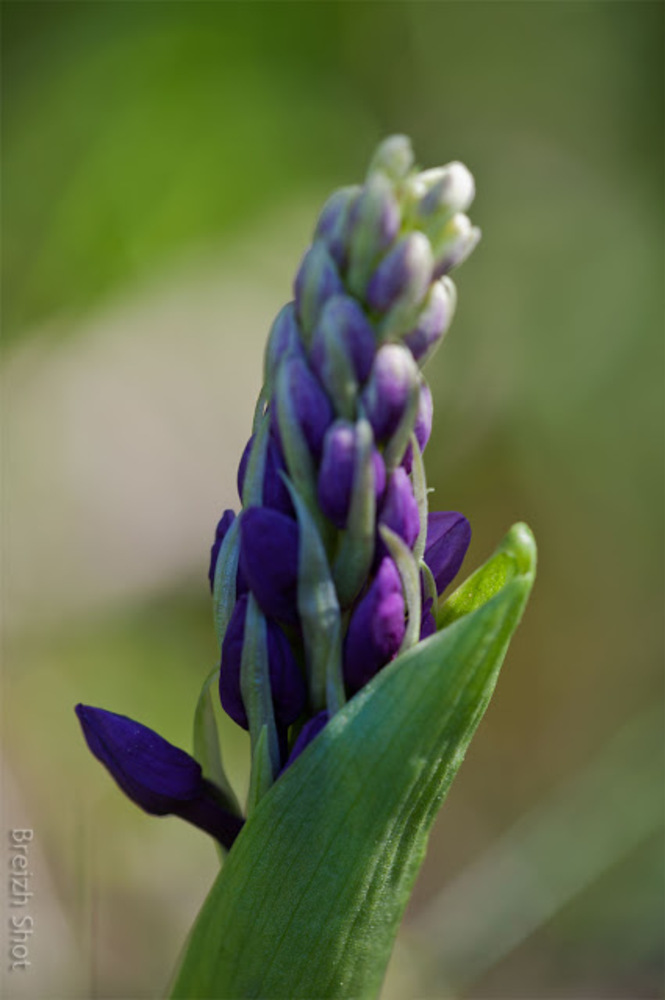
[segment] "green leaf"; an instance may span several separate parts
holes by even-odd
[[[535,545],[527,528],[511,530],[498,556],[510,555],[517,571],[493,597],[393,661],[339,712],[263,798],[236,841],[194,927],[172,996],[181,998],[359,998],[369,1000],[378,994],[402,913],[426,849],[429,830],[491,696],[511,636],[520,620],[535,575]]]
[[[226,774],[223,766],[218,729],[214,706],[218,699],[212,692],[216,693],[219,676],[219,668],[215,668],[208,676],[204,683],[196,705],[193,730],[193,748],[194,756],[201,766],[203,775],[217,787],[223,805],[230,811],[241,817],[242,810]]]

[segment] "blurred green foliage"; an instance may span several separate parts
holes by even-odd
[[[428,371],[436,403],[435,429],[426,457],[435,506],[464,510],[475,528],[468,568],[485,558],[510,522],[529,521],[540,544],[539,582],[490,711],[435,832],[414,908],[492,845],[506,827],[575,775],[625,722],[662,698],[663,312],[663,5],[659,2],[445,2],[67,3],[5,1],[2,6],[3,342],[5,359],[32,339],[40,350],[53,350],[47,336],[84,336],[86,319],[123,292],[196,253],[228,246],[273,207],[322,202],[332,187],[356,180],[378,138],[397,130],[409,134],[423,166],[461,158],[475,173],[479,193],[471,215],[484,231],[483,241],[459,278],[460,304],[453,332]],[[7,687],[6,734],[23,793],[46,832],[48,858],[64,909],[89,914],[89,903],[72,900],[78,860],[60,814],[67,805],[70,821],[93,788],[99,844],[96,870],[106,909],[95,981],[106,996],[156,995],[167,974],[148,928],[167,941],[157,859],[173,867],[170,902],[178,910],[178,845],[200,844],[193,831],[152,833],[155,867],[143,867],[151,824],[133,813],[83,752],[70,708],[77,699],[127,710],[186,746],[195,699],[215,651],[202,565],[200,582],[169,581],[154,602],[68,624],[54,632],[11,635],[4,645]],[[652,997],[660,991],[662,875],[652,837],[465,993],[470,996]],[[244,745],[229,724],[223,734],[238,781]],[[117,930],[140,899],[143,914]],[[182,932],[196,908],[196,895],[181,920]],[[616,809],[631,797],[618,788]]]

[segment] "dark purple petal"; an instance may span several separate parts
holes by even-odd
[[[277,440],[271,435],[268,443],[262,497],[262,501],[265,506],[282,512],[290,516],[294,516],[294,510],[290,495],[280,473],[286,471],[284,461]],[[245,477],[255,435],[252,435],[244,451],[239,465],[237,477],[238,494],[241,500]]]
[[[336,295],[326,302],[314,330],[310,354],[310,360],[313,370],[321,377],[324,369],[326,350],[326,340],[331,331],[343,344],[352,363],[359,382],[363,384],[369,375],[376,348],[376,334],[365,313],[355,299],[345,295]]]
[[[213,589],[215,571],[219,552],[224,539],[235,518],[235,514],[232,510],[226,509],[216,527],[215,538],[211,549],[208,576],[211,592]]]
[[[399,344],[386,344],[380,348],[376,355],[370,376],[362,396],[362,400],[366,415],[372,426],[377,441],[385,441],[389,439],[398,426],[411,397],[417,377],[417,371],[410,352]]]
[[[270,682],[276,722],[280,726],[287,726],[294,722],[304,710],[306,702],[306,685],[287,638],[276,623],[267,618],[267,638]],[[222,646],[219,687],[222,706],[229,716],[244,729],[248,729],[248,720],[242,696],[240,675],[248,597],[244,596],[237,602],[228,625]]]
[[[294,405],[296,417],[311,451],[317,463],[320,459],[324,436],[334,417],[333,408],[325,391],[304,360],[296,358],[285,363],[288,365],[287,372],[288,390]],[[280,450],[284,452],[276,414],[273,415],[272,431]]]
[[[441,594],[457,574],[462,563],[470,542],[471,532],[469,523],[464,516],[456,512],[435,512],[429,514],[426,546],[424,555],[424,559],[432,572],[437,588],[437,593]]]
[[[394,562],[388,556],[382,560],[375,578],[366,593],[357,604],[351,618],[344,646],[344,678],[351,691],[357,691],[371,679],[398,651],[405,633],[405,605],[400,577]]]
[[[259,507],[250,507],[242,512],[240,523],[241,542],[240,553],[240,567],[248,585],[264,613],[268,616],[289,623],[297,623],[298,527],[294,520],[277,511]]]
[[[423,233],[413,232],[402,238],[384,258],[374,272],[367,287],[366,298],[369,308],[384,313],[405,295],[417,302],[424,296],[431,280],[432,272],[432,255],[429,241]]]
[[[389,528],[402,538],[407,545],[412,548],[419,534],[420,524],[418,505],[413,493],[413,488],[410,480],[404,468],[399,467],[392,472],[389,478],[385,495],[379,518],[379,523]],[[385,552],[385,548],[381,547],[381,552]]]
[[[295,742],[284,768],[284,770],[289,767],[325,726],[328,721],[328,713],[325,709],[315,715],[305,723],[298,736]]]
[[[434,283],[429,293],[414,329],[404,336],[403,341],[411,351],[416,361],[423,359],[435,344],[442,339],[450,324],[455,307],[456,297],[454,290],[447,280]]]
[[[354,425],[346,421],[338,420],[331,426],[326,434],[318,480],[318,497],[321,508],[326,516],[340,529],[346,527],[354,478],[357,435]],[[385,465],[379,452],[374,449],[372,455],[377,503],[384,493],[386,480]]]
[[[89,749],[106,768],[119,786],[131,800],[145,811],[154,815],[176,814],[182,817],[218,839],[225,847],[230,848],[242,825],[242,820],[221,807],[216,798],[214,786],[203,778],[200,765],[190,756],[164,739],[152,730],[127,717],[101,709],[79,704],[75,709]]]

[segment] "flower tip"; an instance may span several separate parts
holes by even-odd
[[[399,180],[407,176],[414,163],[414,155],[410,139],[405,135],[397,134],[387,137],[378,147],[371,161],[368,172],[368,176],[377,172],[382,172],[388,175],[392,180]]]

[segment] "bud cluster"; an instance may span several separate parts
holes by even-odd
[[[474,196],[473,178],[459,162],[424,172],[415,171],[409,140],[395,135],[375,152],[364,185],[339,189],[325,205],[295,280],[294,299],[280,311],[271,329],[265,353],[264,384],[255,412],[254,428],[237,469],[241,514],[226,509],[217,525],[209,572],[220,649],[219,692],[224,711],[251,735],[252,763],[248,811],[341,707],[399,653],[436,631],[435,602],[459,570],[470,540],[469,522],[458,512],[429,513],[422,456],[432,429],[432,396],[420,370],[445,336],[454,312],[456,293],[448,272],[469,255],[480,235],[464,214]],[[210,834],[227,850],[243,825],[241,810],[220,768],[197,751],[205,766],[140,723],[102,709],[79,705],[76,711],[89,748],[133,801],[150,814],[176,814]],[[214,726],[208,679],[199,700],[195,730],[208,746],[207,727]]]
[[[221,651],[219,690],[223,709],[251,734],[254,788],[249,801],[255,801],[343,704],[401,651],[435,631],[434,603],[459,569],[471,536],[467,520],[453,511],[429,515],[422,455],[432,428],[432,396],[420,370],[443,339],[454,313],[456,293],[448,272],[469,255],[480,235],[464,214],[474,196],[473,178],[461,163],[417,173],[408,139],[396,135],[382,144],[374,156],[364,185],[337,190],[325,205],[296,277],[293,300],[281,310],[271,329],[265,353],[264,384],[255,415],[254,429],[240,462],[237,481],[242,513],[223,512],[212,549],[210,572]]]

